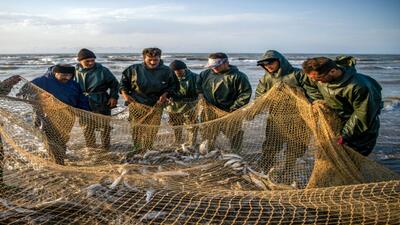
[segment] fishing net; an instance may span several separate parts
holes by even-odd
[[[9,90],[9,95],[1,95],[0,104],[2,144],[0,150],[1,175],[0,186],[0,224],[398,224],[400,220],[400,179],[398,174],[362,156],[345,146],[336,144],[341,124],[323,103],[318,101],[311,104],[300,90],[280,84],[241,109],[228,113],[214,107],[201,98],[196,102],[186,102],[184,109],[177,112],[165,111],[165,105],[145,106],[134,102],[124,110],[110,117],[83,111],[64,104],[49,94],[25,80],[21,81]]]

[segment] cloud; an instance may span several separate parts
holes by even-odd
[[[399,30],[387,31],[387,27],[382,28],[374,33],[366,29],[360,31],[354,24],[348,22],[346,17],[336,19],[315,17],[315,12],[309,11],[282,13],[273,10],[262,12],[258,10],[246,11],[222,10],[218,13],[213,13],[203,10],[195,9],[193,5],[186,5],[170,3],[124,8],[82,8],[70,6],[61,8],[56,11],[32,12],[0,12],[0,52],[32,52],[45,51],[56,52],[69,51],[73,52],[82,47],[91,47],[105,51],[140,51],[141,47],[158,46],[169,51],[187,51],[206,52],[212,50],[251,52],[263,51],[267,48],[274,48],[301,52],[303,48],[306,52],[336,48],[347,48],[370,49],[369,46],[385,48],[386,43],[382,42],[382,37],[395,43],[388,47],[398,49]],[[371,37],[359,42],[360,36]]]
[[[141,22],[151,26],[151,23],[171,23],[185,25],[201,25],[205,26],[230,24],[239,23],[258,23],[262,22],[268,24],[272,24],[273,22],[280,21],[280,23],[293,21],[291,17],[277,14],[259,13],[240,13],[232,14],[210,15],[206,14],[200,15],[194,15],[186,13],[189,11],[184,5],[174,5],[161,4],[131,8],[119,8],[115,9],[101,8],[83,8],[65,9],[65,11],[49,12],[42,14],[38,14],[15,12],[0,12],[0,17],[1,27],[5,28],[11,26],[44,26],[48,27],[53,26],[73,25],[100,24],[118,26],[119,24]]]
[[[199,13],[196,15],[192,15],[194,11],[182,5],[170,4],[157,4],[131,8],[117,8],[113,9],[105,8],[75,8],[41,13],[11,12],[0,12],[0,32],[10,36],[23,36],[27,38],[26,42],[39,40],[41,36],[46,35],[45,39],[51,37],[59,39],[66,39],[67,37],[71,40],[82,41],[82,35],[95,42],[99,42],[106,37],[111,41],[113,36],[116,40],[120,40],[122,35],[127,37],[124,39],[132,40],[132,37],[140,37],[145,40],[154,39],[153,34],[158,40],[162,36],[166,37],[168,36],[173,37],[175,33],[187,33],[187,38],[191,38],[198,41],[200,36],[203,37],[202,33],[212,33],[213,36],[228,32],[233,33],[245,25],[247,30],[256,29],[260,29],[260,23],[266,26],[275,26],[274,21],[278,21],[290,23],[292,17],[263,13],[244,13],[212,15]],[[196,34],[197,38],[193,36]]]

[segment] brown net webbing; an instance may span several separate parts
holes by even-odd
[[[398,224],[400,220],[400,178],[397,174],[345,147],[336,144],[340,123],[322,102],[309,103],[301,91],[284,85],[278,85],[246,106],[232,113],[227,113],[207,104],[202,98],[197,102],[187,102],[183,110],[173,113],[161,105],[150,107],[135,103],[130,104],[127,110],[110,117],[91,113],[67,106],[47,93],[23,80],[12,88],[9,94],[0,96],[0,133],[3,141],[0,150],[0,224]]]

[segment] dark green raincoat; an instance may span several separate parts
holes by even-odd
[[[315,84],[305,75],[301,69],[294,68],[283,55],[278,52],[274,50],[268,50],[262,57],[258,62],[264,61],[272,59],[278,59],[280,64],[279,70],[274,73],[270,73],[267,71],[265,71],[265,75],[260,79],[255,92],[255,96],[256,98],[264,94],[270,90],[276,83],[282,82],[288,85],[295,87],[301,87],[308,92],[306,93],[314,98],[318,99],[322,98]]]
[[[169,67],[164,65],[161,59],[159,66],[154,69],[150,69],[146,67],[144,63],[137,64],[133,64],[123,71],[123,72],[120,84],[120,91],[124,91],[128,94],[133,97],[134,100],[142,104],[150,106],[154,106],[157,102],[159,98],[163,93],[167,92],[169,96],[167,97],[175,97],[176,92],[178,88],[178,83],[176,77],[173,72]]]
[[[181,78],[176,77],[179,83],[179,88],[173,100],[173,104],[172,104],[167,107],[167,111],[169,112],[178,113],[182,113],[188,110],[194,106],[198,96],[196,88],[196,83],[198,75],[194,73],[188,69],[186,69],[185,72],[185,76]]]
[[[343,72],[343,76],[329,83],[324,83],[318,82],[318,88],[328,106],[337,112],[343,123],[341,134],[344,140],[348,145],[364,155],[370,154],[374,147],[378,136],[380,124],[379,115],[383,106],[381,92],[382,88],[377,81],[368,76],[358,73],[355,68],[356,60],[352,57],[341,56],[336,59],[336,63]]]
[[[297,118],[300,114],[296,105],[289,101],[286,106],[290,109],[292,109],[291,114],[287,113],[280,115],[276,118],[273,114],[267,117],[266,128],[266,138],[262,145],[263,147],[262,156],[259,164],[263,171],[268,172],[274,164],[276,160],[275,157],[284,147],[285,142],[287,144],[287,148],[285,151],[285,173],[289,173],[294,170],[296,161],[296,159],[303,156],[307,149],[311,135],[311,131],[307,127],[305,122],[297,123],[293,123],[293,118]],[[308,91],[318,97],[319,93],[317,87],[310,82],[309,78],[305,75],[301,69],[294,68],[282,54],[274,50],[268,50],[258,62],[276,59],[279,61],[279,68],[276,72],[271,73],[266,70],[264,75],[259,81],[256,91],[256,98],[266,93],[275,85],[282,82],[292,87],[298,87]],[[285,132],[281,132],[282,127],[288,128]]]
[[[236,66],[229,65],[229,70],[217,74],[212,71],[212,69],[208,69],[200,73],[199,78],[197,82],[197,92],[203,94],[206,101],[219,108],[225,111],[230,112],[240,108],[248,103],[250,99],[252,91],[250,83],[247,76],[243,73],[238,70]]]
[[[99,113],[106,115],[111,115],[111,110],[107,104],[110,97],[118,99],[118,87],[119,85],[117,80],[110,70],[98,63],[96,63],[94,67],[89,69],[85,69],[79,64],[76,65],[76,70],[75,79],[79,84],[84,94],[88,96],[89,100],[89,104],[92,112]]]

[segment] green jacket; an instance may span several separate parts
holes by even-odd
[[[150,69],[146,67],[144,63],[134,64],[125,69],[123,72],[120,84],[120,91],[124,91],[131,95],[136,102],[150,106],[154,106],[157,102],[162,94],[166,92],[168,93],[169,97],[175,97],[175,94],[178,88],[178,83],[176,77],[173,72],[169,67],[164,65],[161,59],[159,66],[154,69]]]
[[[236,66],[229,65],[230,69],[224,72],[216,74],[210,68],[200,73],[199,78],[196,85],[198,93],[202,93],[206,101],[219,108],[223,110],[228,112],[236,110],[247,104],[250,100],[252,89],[249,81],[247,75],[239,71]]]
[[[270,73],[265,70],[264,76],[260,79],[255,92],[255,96],[256,98],[264,94],[270,90],[275,84],[282,82],[288,85],[295,87],[300,87],[304,89],[306,93],[316,99],[322,98],[316,86],[301,69],[295,68],[291,65],[287,59],[280,53],[274,50],[268,50],[262,57],[259,61],[264,61],[270,59],[278,59],[280,64],[279,70],[274,73]]]
[[[177,113],[181,113],[185,112],[195,106],[196,102],[198,96],[196,88],[196,83],[198,75],[194,73],[188,69],[186,69],[185,72],[185,76],[181,78],[176,77],[179,83],[179,88],[173,100],[174,100],[173,103],[168,106],[167,109],[168,112]]]
[[[379,131],[380,124],[379,115],[383,106],[381,92],[382,88],[377,81],[368,76],[358,73],[355,68],[356,60],[352,57],[338,57],[335,62],[343,72],[343,76],[329,83],[324,83],[318,82],[318,88],[328,106],[337,112],[343,123],[341,134],[347,144],[364,155],[368,155],[375,146]]]
[[[76,70],[75,79],[79,84],[84,94],[88,96],[89,100],[89,104],[92,112],[99,113],[106,115],[111,115],[111,110],[107,104],[110,97],[117,99],[119,98],[118,89],[119,84],[117,80],[110,70],[99,63],[96,63],[94,67],[90,69],[85,69],[79,64],[76,65]]]

